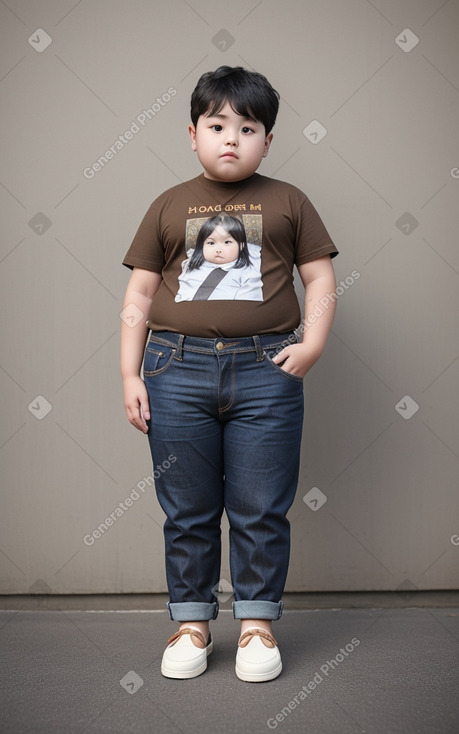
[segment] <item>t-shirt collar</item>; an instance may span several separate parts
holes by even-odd
[[[217,181],[207,178],[202,172],[197,178],[198,182],[209,190],[214,191],[221,191],[230,192],[237,191],[260,178],[260,174],[256,173],[244,179],[232,182]]]

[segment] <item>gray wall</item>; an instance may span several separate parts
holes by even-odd
[[[305,379],[306,421],[300,486],[291,514],[293,541],[288,590],[399,590],[457,588],[459,553],[458,484],[459,455],[457,393],[459,370],[457,328],[459,253],[457,246],[459,171],[457,138],[459,90],[458,0],[284,0],[232,0],[108,1],[8,0],[0,4],[2,35],[1,85],[3,162],[0,192],[3,227],[0,274],[3,299],[0,374],[3,397],[1,440],[2,499],[0,553],[2,593],[50,592],[55,593],[164,591],[162,514],[151,487],[151,466],[146,438],[132,428],[124,417],[119,372],[119,316],[129,273],[120,263],[148,206],[162,190],[201,172],[187,138],[189,96],[200,74],[223,63],[261,70],[281,92],[282,102],[273,145],[259,172],[292,182],[309,193],[342,253],[335,261],[339,293],[338,312],[324,356]],[[138,128],[101,170],[85,173],[137,120]],[[85,540],[117,507],[119,516],[100,538]],[[223,588],[229,579],[226,543],[222,568]],[[129,506],[119,507],[139,484]],[[156,113],[138,124],[147,107]]]

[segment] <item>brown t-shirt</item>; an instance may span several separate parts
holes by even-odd
[[[335,256],[338,252],[318,214],[305,194],[292,185],[256,173],[241,181],[228,183],[212,181],[201,175],[166,191],[153,202],[144,217],[123,262],[128,267],[150,270],[162,274],[162,281],[153,300],[147,324],[153,331],[169,331],[204,337],[231,337],[288,331],[299,326],[301,315],[293,283],[293,267],[326,255]],[[222,249],[237,256],[228,262],[218,261],[209,253],[223,238],[226,242]]]

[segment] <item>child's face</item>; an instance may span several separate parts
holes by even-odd
[[[213,264],[225,264],[235,260],[239,257],[239,245],[221,225],[218,225],[209,237],[205,241],[203,247],[203,253],[205,260]]]
[[[227,102],[217,114],[211,117],[200,116],[196,126],[190,125],[189,130],[193,150],[197,152],[200,161],[204,169],[204,176],[212,180],[229,182],[241,180],[250,176],[258,169],[263,157],[267,156],[272,139],[272,132],[266,137],[264,125],[260,122],[254,122],[236,113]]]

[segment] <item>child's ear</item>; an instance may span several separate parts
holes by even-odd
[[[195,127],[191,124],[188,126],[188,130],[190,137],[192,150],[195,151],[197,150],[196,141],[196,131]]]
[[[263,153],[263,157],[266,157],[268,154],[269,148],[273,138],[273,133],[269,133],[266,137],[265,141],[265,145]]]

